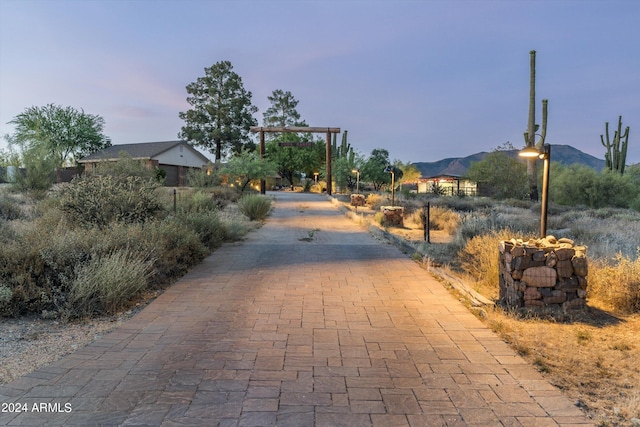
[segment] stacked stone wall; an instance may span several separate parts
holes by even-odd
[[[383,215],[382,225],[387,226],[400,227],[404,227],[404,208],[402,207],[383,206],[380,208]]]
[[[564,309],[584,308],[586,304],[588,266],[585,246],[574,245],[573,241],[569,239],[557,239],[551,235],[545,238],[526,242],[514,239],[500,242],[499,249],[499,263],[500,301],[507,306],[514,307],[540,308],[547,307],[560,307]]]

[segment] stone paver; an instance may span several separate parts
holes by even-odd
[[[63,426],[313,426],[578,426],[592,425],[583,413],[473,316],[428,273],[393,246],[376,239],[342,215],[326,197],[307,194],[277,193],[274,213],[263,227],[249,235],[245,241],[228,245],[214,253],[123,326],[102,339],[38,371],[0,387],[0,425]]]

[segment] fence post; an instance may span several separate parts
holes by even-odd
[[[425,208],[423,212],[424,222],[424,240],[430,243],[430,211],[430,204],[428,201]]]

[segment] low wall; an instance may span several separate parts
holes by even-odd
[[[514,239],[500,242],[499,249],[499,267],[500,301],[505,305],[513,307],[541,308],[550,306],[565,309],[582,308],[586,305],[588,264],[586,254],[586,247],[575,245],[571,239],[557,239],[551,235],[545,238],[526,242]]]

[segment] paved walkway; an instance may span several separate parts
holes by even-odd
[[[582,412],[444,290],[441,284],[393,246],[377,240],[338,211],[326,197],[307,194],[278,193],[274,213],[262,228],[250,234],[246,241],[225,246],[213,254],[123,326],[98,341],[38,371],[0,387],[0,425],[247,426],[558,426],[591,425]],[[16,404],[27,411],[15,414]]]

